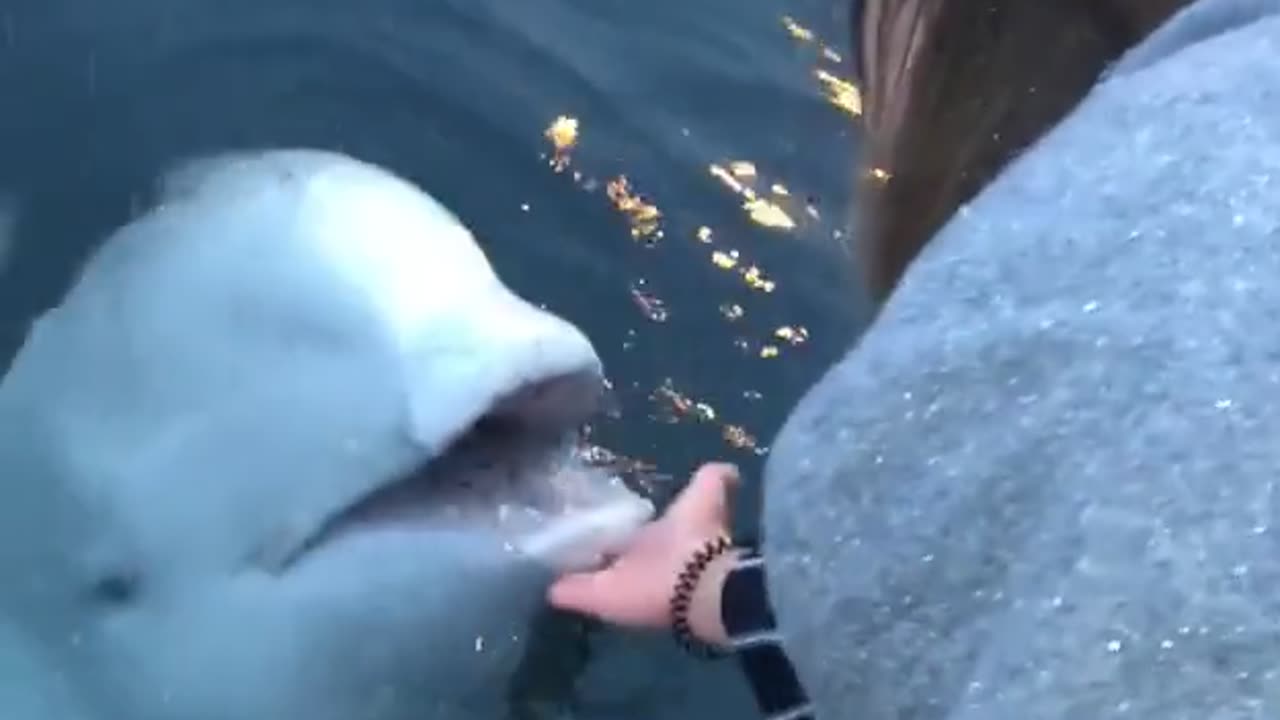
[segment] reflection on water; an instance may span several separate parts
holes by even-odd
[[[755,189],[760,178],[756,166],[751,161],[738,160],[709,166],[710,175],[743,199],[742,206],[750,220],[760,226],[786,232],[803,231],[785,208],[797,206],[789,190],[779,181],[765,186],[768,197]],[[767,451],[747,429],[720,418],[712,405],[677,390],[672,379],[668,377],[650,394],[657,411],[650,415],[653,419],[670,423],[686,421],[717,424],[721,429],[721,436],[729,447],[762,455]],[[605,194],[614,207],[628,222],[632,240],[651,247],[666,238],[661,223],[663,213],[656,205],[634,190],[625,175],[620,175],[604,183]],[[593,192],[601,187],[600,181],[573,165],[572,154],[579,141],[581,124],[577,118],[561,115],[554,119],[543,134],[553,147],[543,156],[556,174],[568,174],[574,185],[585,192]],[[707,257],[712,267],[724,271],[733,271],[748,289],[771,294],[778,285],[757,265],[742,261],[739,250],[717,248],[718,238],[711,226],[699,225],[694,234],[695,240],[709,247]],[[781,325],[765,336],[750,339],[743,337],[734,338],[734,346],[745,352],[754,352],[761,358],[777,358],[781,347],[799,347],[809,340],[809,331],[803,326]],[[630,291],[636,306],[647,320],[657,323],[667,322],[669,315],[666,303],[659,297],[645,290],[643,278],[631,284]],[[735,323],[743,319],[745,312],[739,303],[719,305],[722,316],[729,322]],[[813,202],[803,202],[803,215],[816,220],[820,217]],[[759,400],[764,396],[759,390],[745,389],[741,395],[752,400]],[[798,27],[788,17],[788,27]]]
[[[799,395],[845,347],[865,317],[844,247],[853,164],[852,118],[862,110],[858,91],[847,79],[843,8],[811,0],[782,3],[531,0],[373,0],[361,3],[299,0],[157,3],[91,0],[0,0],[0,89],[7,101],[0,123],[0,189],[15,198],[0,220],[16,218],[14,247],[0,287],[0,357],[6,362],[34,314],[56,300],[95,240],[130,216],[160,171],[182,157],[229,148],[303,145],[339,150],[388,167],[425,187],[473,228],[501,276],[517,291],[580,324],[597,345],[611,377],[616,411],[592,428],[592,441],[619,454],[667,498],[694,465],[714,457],[739,462],[748,480],[757,477],[771,437]],[[751,716],[752,709],[733,666],[706,667],[682,658],[665,638],[633,637],[550,614],[535,630],[523,674],[508,688],[513,716],[666,719]],[[738,508],[742,533],[754,535],[759,489],[749,481]]]
[[[624,173],[601,182],[590,170],[574,163],[574,154],[584,136],[583,122],[576,116],[561,114],[552,119],[542,134],[550,147],[541,156],[555,174],[567,176],[573,186],[588,194],[602,190],[617,212],[627,221],[631,239],[647,247],[655,247],[668,238],[663,226],[664,213],[655,201],[638,191]],[[707,164],[708,175],[739,199],[746,218],[754,224],[782,234],[815,236],[822,231],[817,194],[794,194],[783,177],[765,179],[756,163],[746,159],[728,159]],[[763,455],[768,451],[748,429],[720,417],[711,404],[675,388],[675,380],[665,376],[649,396],[655,407],[649,418],[661,423],[708,423],[719,427],[721,439],[732,449]],[[790,15],[783,14],[778,23],[799,47],[814,50],[812,76],[821,95],[834,107],[853,117],[861,115],[861,98],[855,83],[841,76],[843,55]],[[723,303],[717,306],[724,321],[746,327],[734,329],[733,348],[764,360],[779,357],[783,349],[800,348],[811,338],[806,326],[783,324],[768,332],[752,326],[741,303]],[[706,259],[715,270],[733,272],[749,290],[772,294],[779,284],[767,271],[748,259],[711,226],[702,224],[693,231],[692,239],[707,246]],[[671,317],[666,301],[647,289],[644,278],[631,282],[630,292],[640,313],[651,322],[664,323]],[[765,397],[759,389],[743,389],[740,396],[754,402]],[[832,241],[842,240],[845,230],[836,226],[829,231]],[[681,134],[687,137],[690,132],[682,127]],[[806,279],[802,276],[792,280],[802,283]]]
[[[793,242],[799,253],[836,256],[845,231],[841,222],[824,225],[820,205],[831,204],[840,212],[842,186],[824,187],[800,167],[789,176],[766,177],[757,161],[740,157],[752,149],[744,146],[737,156],[706,163],[707,180],[734,198],[751,227],[700,217],[699,207],[686,207],[677,214],[664,211],[660,195],[641,191],[625,173],[601,180],[598,170],[574,157],[593,134],[578,116],[559,113],[541,133],[549,146],[540,156],[553,173],[583,193],[602,195],[625,223],[625,235],[638,246],[661,254],[673,242],[685,244],[658,276],[692,279],[703,273],[725,273],[737,283],[733,301],[714,296],[699,299],[714,304],[722,327],[698,339],[698,352],[732,351],[725,362],[743,363],[742,384],[728,389],[723,383],[687,383],[662,373],[672,362],[654,363],[659,380],[648,392],[642,423],[699,428],[696,445],[705,448],[703,457],[729,457],[748,466],[768,452],[759,428],[745,426],[733,415],[754,415],[738,407],[760,405],[771,394],[779,409],[796,397],[774,392],[779,377],[775,366],[759,361],[796,362],[812,373],[821,366],[805,354],[811,335],[803,320],[813,313],[787,304],[797,295],[788,286],[804,287],[814,276],[795,271],[781,279],[747,255],[763,242]],[[610,671],[656,681],[671,674],[666,651],[646,652],[594,634],[579,622],[550,617],[538,626],[542,635],[515,686],[513,709],[522,717],[557,716],[556,707],[579,706],[575,715],[594,717],[606,711],[612,717],[663,718],[754,714],[740,689],[729,690],[738,678],[689,667],[689,677],[624,692],[629,683],[608,679]],[[779,24],[803,51],[813,50],[811,75],[815,91],[839,112],[855,117],[861,113],[861,98],[855,85],[839,75],[843,56],[790,15],[782,15]],[[636,312],[648,323],[660,325],[671,321],[672,308],[643,277],[633,277],[628,286]],[[671,482],[675,476],[654,471],[671,465],[667,444],[657,446],[650,460],[627,458],[650,496],[669,497],[678,488],[655,486],[652,481]],[[657,341],[657,329],[629,330],[623,349]],[[630,429],[638,424],[636,417],[618,412],[610,419]],[[818,314],[848,315],[848,308],[828,307]],[[667,342],[685,347],[690,339],[667,335]],[[587,678],[586,687],[566,680],[576,675]],[[683,231],[668,232],[668,221],[679,222]],[[625,447],[635,444],[620,434],[612,436]],[[692,686],[702,699],[682,697]],[[807,192],[792,191],[792,181],[799,187],[812,183]],[[788,317],[788,323],[770,323],[770,317]],[[730,407],[725,414],[716,409],[721,400]],[[836,334],[837,343],[848,341],[848,334]],[[834,138],[814,140],[835,145]],[[728,347],[709,346],[726,340]],[[765,426],[765,438],[775,429]]]
[[[859,116],[862,112],[862,100],[860,91],[853,82],[840,76],[840,66],[844,63],[843,55],[815,35],[813,30],[803,26],[791,16],[783,16],[782,21],[784,26],[793,38],[803,43],[809,44],[815,47],[822,62],[813,69],[814,77],[821,83],[829,102],[852,116]]]

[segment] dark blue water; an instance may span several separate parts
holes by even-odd
[[[865,315],[838,233],[847,225],[854,145],[852,118],[828,100],[814,68],[848,76],[848,62],[822,58],[819,40],[845,55],[845,8],[830,2],[511,0],[0,0],[0,189],[18,201],[17,243],[0,283],[0,356],[7,360],[34,314],[56,300],[95,241],[142,205],[155,174],[183,156],[243,147],[308,146],[338,150],[389,167],[425,187],[473,228],[499,272],[513,288],[579,324],[594,339],[616,386],[619,417],[600,425],[596,440],[681,478],[702,460],[736,460],[755,479],[767,445],[794,400],[850,342]],[[664,639],[636,638],[551,618],[523,677],[508,689],[516,716],[537,705],[590,717],[639,718],[752,717],[733,666],[705,669],[680,658]],[[739,180],[785,208],[795,228],[769,228],[752,221],[736,194],[708,170],[737,160],[753,162],[757,175]],[[606,185],[619,176],[661,215],[656,229],[633,237],[634,222],[607,197]],[[579,135],[564,172],[552,171],[545,129],[561,114],[578,119]],[[750,484],[739,510],[743,532],[755,532],[755,486]],[[806,40],[784,26],[784,14],[817,34]],[[716,252],[738,254],[735,268],[715,264]],[[779,328],[793,328],[800,344],[776,336]],[[762,273],[754,283],[742,271],[753,264]]]

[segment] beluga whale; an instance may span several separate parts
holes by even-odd
[[[36,720],[474,720],[501,717],[502,685],[521,657],[526,627],[555,573],[596,564],[653,515],[653,507],[610,472],[581,462],[578,432],[600,407],[604,371],[590,341],[571,323],[530,303],[505,286],[464,224],[421,189],[376,166],[328,151],[282,150],[194,159],[165,177],[151,206],[104,241],[60,303],[35,320],[0,387],[0,717]]]

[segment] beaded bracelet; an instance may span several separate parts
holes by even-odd
[[[686,652],[703,659],[712,659],[722,657],[725,653],[711,645],[703,642],[695,637],[689,624],[688,615],[694,591],[702,575],[713,560],[731,549],[733,545],[729,538],[723,536],[707,541],[686,563],[683,570],[678,576],[670,601],[673,633],[676,641]]]

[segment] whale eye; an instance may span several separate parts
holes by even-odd
[[[91,598],[95,603],[110,606],[124,606],[133,602],[137,597],[141,588],[141,579],[138,573],[127,570],[116,570],[100,576],[93,584],[90,589]]]

